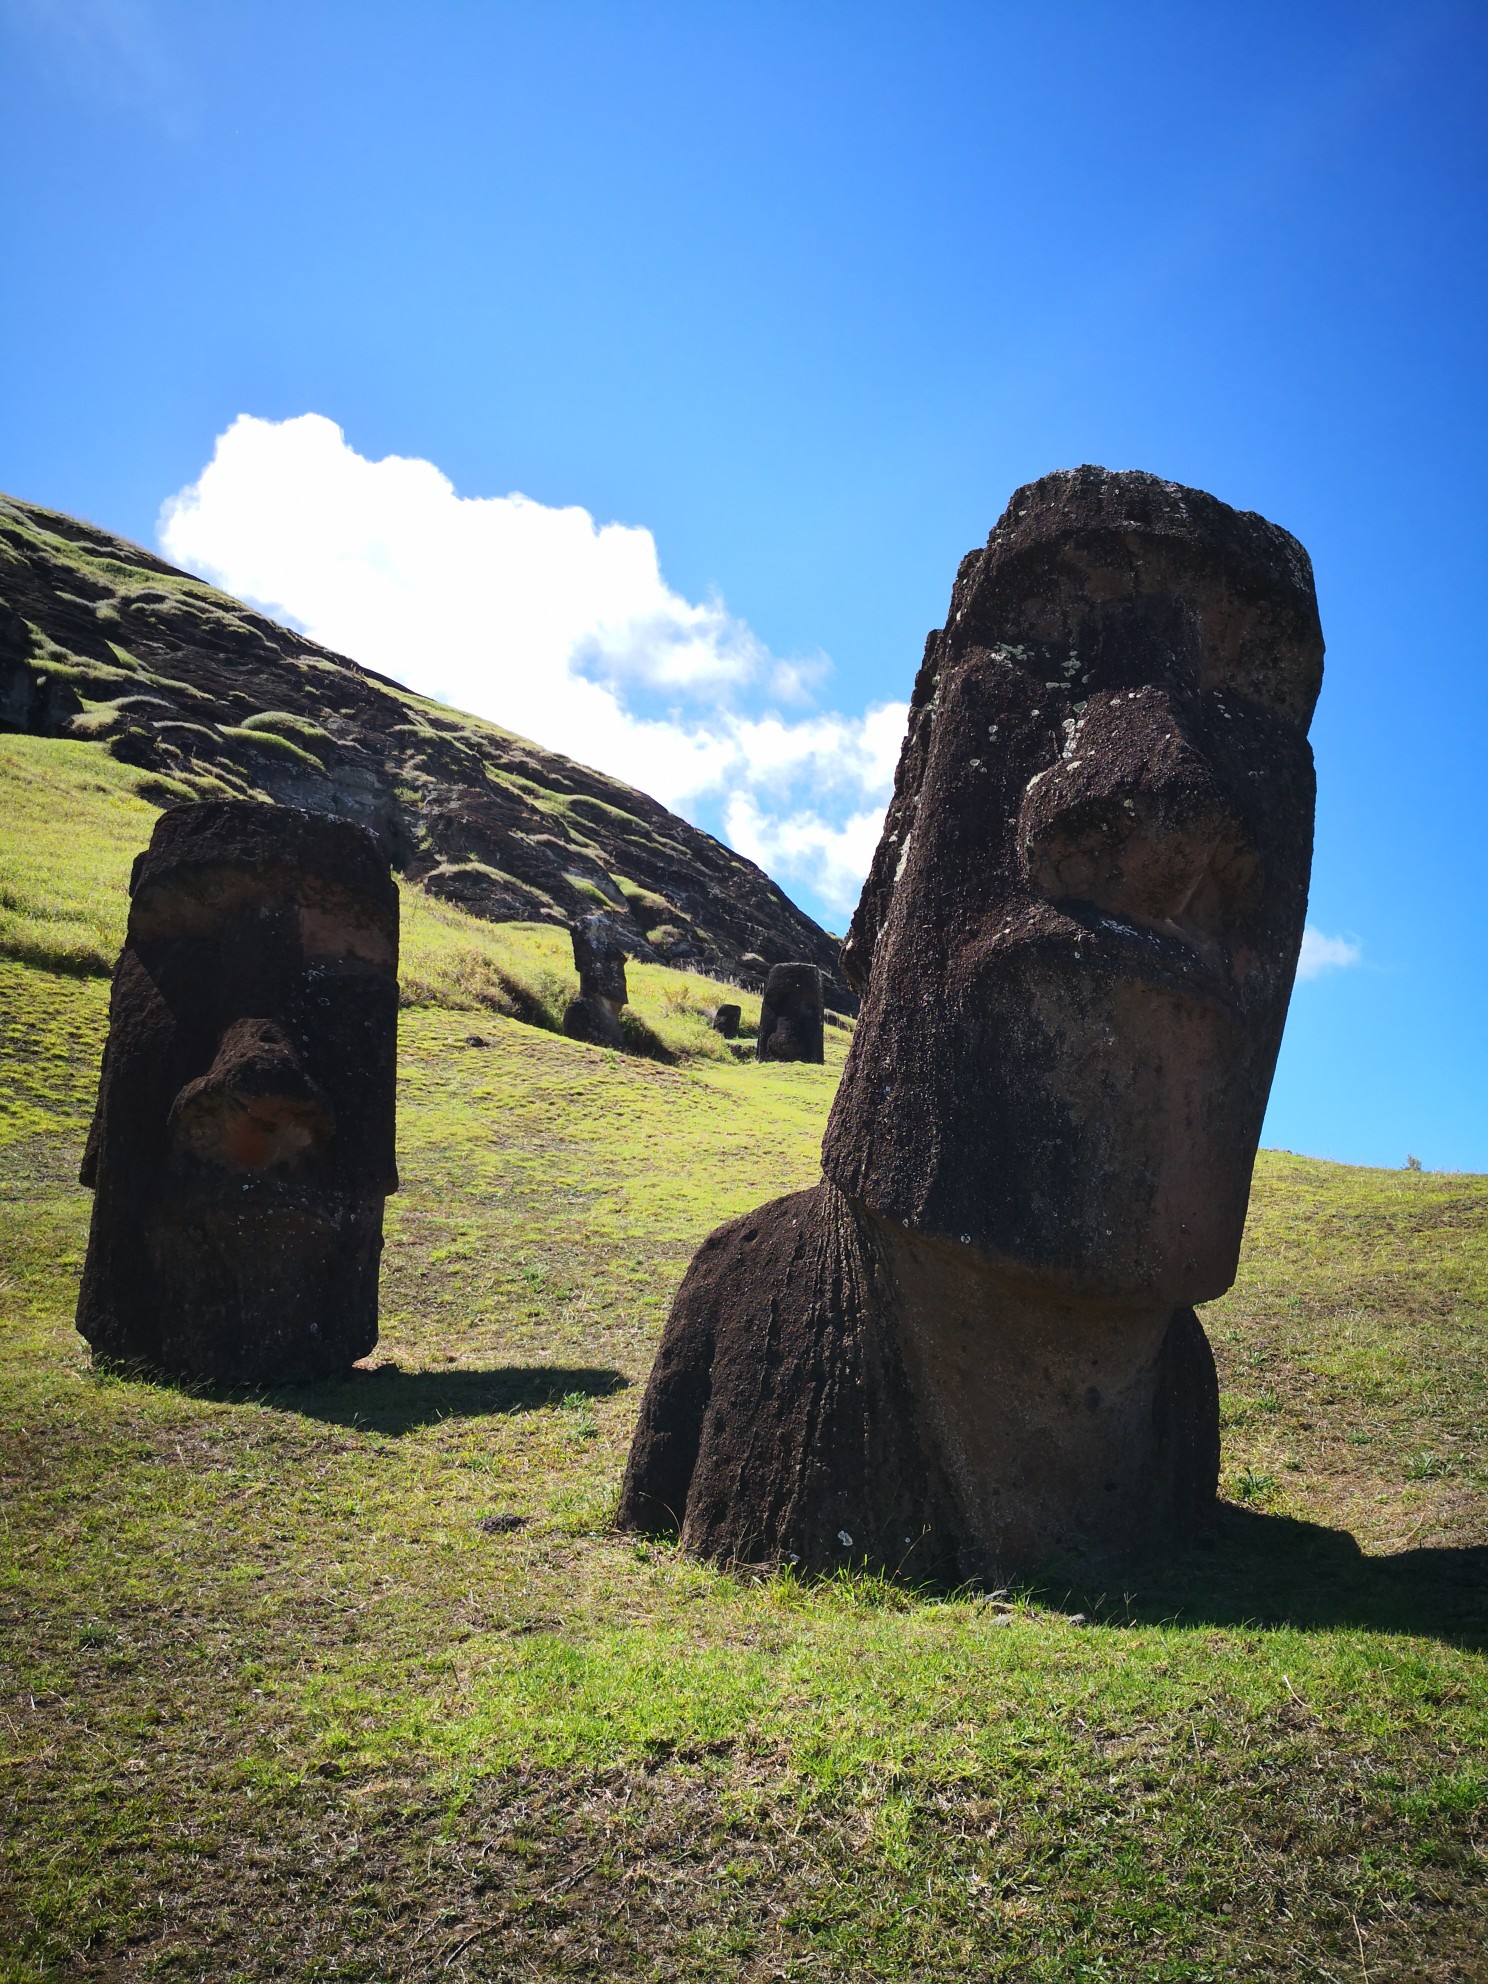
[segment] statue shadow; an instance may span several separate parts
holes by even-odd
[[[1351,1629],[1425,1636],[1470,1649],[1488,1650],[1488,1546],[1422,1547],[1381,1556],[1366,1555],[1348,1532],[1296,1519],[1225,1505],[1196,1547],[1169,1565],[1098,1579],[1086,1574],[1069,1585],[1055,1575],[1039,1581],[1041,1596],[1109,1623],[1278,1627],[1306,1630]]]
[[[406,1372],[388,1363],[369,1369],[355,1369],[343,1379],[261,1393],[261,1402],[284,1411],[362,1431],[399,1436],[440,1421],[515,1415],[581,1399],[585,1401],[610,1396],[629,1387],[630,1380],[616,1370],[598,1367],[547,1365],[498,1367],[492,1369]]]

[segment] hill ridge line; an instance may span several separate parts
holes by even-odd
[[[851,1014],[858,1004],[838,969],[837,944],[756,865],[638,790],[486,719],[446,707],[309,638],[125,538],[67,514],[0,493],[0,728],[83,741],[150,775],[146,794],[164,804],[205,797],[252,797],[351,817],[375,831],[397,869],[432,896],[490,920],[558,923],[603,906],[619,918],[637,957],[703,971],[758,989],[771,963],[808,960],[824,970],[828,1004]]]

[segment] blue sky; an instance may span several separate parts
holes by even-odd
[[[1311,922],[1358,956],[1297,986],[1266,1140],[1351,1161],[1488,1169],[1485,903],[1484,400],[1488,16],[1479,4],[894,5],[321,0],[0,0],[5,210],[0,486],[135,536],[163,540],[369,660],[440,602],[408,678],[596,756],[763,856],[795,895],[838,929],[925,631],[942,619],[955,567],[1023,479],[1087,459],[1190,481],[1292,528],[1313,553],[1330,660],[1314,734],[1321,786]]]

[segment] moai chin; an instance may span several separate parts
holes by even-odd
[[[579,995],[569,1002],[563,1017],[563,1032],[568,1037],[591,1044],[623,1049],[626,1043],[620,1015],[628,999],[626,972],[627,953],[623,936],[603,911],[594,911],[573,924],[570,931],[575,965],[580,981]]]
[[[622,1495],[623,1525],[679,1531],[686,1547],[719,1560],[791,1559],[816,1570],[859,1559],[950,1580],[1156,1551],[1182,1542],[1215,1499],[1219,1446],[1214,1360],[1193,1309],[1234,1279],[1256,1148],[1303,932],[1315,788],[1306,732],[1320,683],[1323,648],[1309,559],[1294,538],[1261,518],[1151,476],[1082,467],[1020,488],[985,547],[962,562],[945,628],[929,637],[884,830],[843,955],[864,1004],[824,1143],[822,1184],[727,1225],[705,1242],[680,1288],[646,1395]]]
[[[770,968],[763,993],[756,1047],[756,1060],[794,1061],[821,1064],[824,1060],[824,1016],[821,971],[811,963],[783,963]]]
[[[399,899],[387,863],[369,832],[348,822],[280,806],[234,801],[180,806],[163,813],[133,870],[127,938],[114,977],[98,1101],[80,1176],[96,1195],[76,1323],[98,1358],[190,1379],[259,1384],[297,1383],[343,1372],[375,1346],[384,1196],[398,1188],[394,1154]]]

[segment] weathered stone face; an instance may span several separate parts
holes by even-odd
[[[1234,1276],[1254,1156],[1302,934],[1311,851],[1313,771],[1305,732],[1320,682],[1322,647],[1309,563],[1295,539],[1261,519],[1148,476],[1079,469],[1020,489],[985,549],[962,562],[946,628],[928,642],[886,829],[843,958],[867,998],[823,1152],[828,1177],[896,1225],[972,1248],[1005,1273],[1057,1283],[1065,1292],[1191,1303],[1218,1295]]]
[[[98,1355],[183,1376],[235,1382],[290,1383],[343,1370],[375,1345],[383,1198],[398,1187],[394,1158],[398,901],[387,863],[368,831],[340,820],[247,801],[177,807],[162,815],[133,873],[128,938],[116,968],[99,1097],[81,1178],[97,1192],[77,1324]]]
[[[824,1057],[824,1012],[821,973],[810,963],[786,963],[771,967],[763,994],[756,1050],[757,1060],[795,1061],[822,1064]]]
[[[580,982],[579,994],[566,1008],[562,1025],[566,1036],[592,1044],[621,1049],[625,1043],[620,1014],[628,999],[625,941],[607,914],[598,910],[571,926],[573,955]]]
[[[703,1246],[678,1292],[638,1425],[619,1510],[622,1526],[679,1529],[684,1545],[716,1559],[787,1558],[816,1569],[858,1559],[952,1580],[1178,1546],[1214,1501],[1220,1452],[1214,1359],[1191,1307],[1228,1287],[1237,1262],[1249,1179],[1301,938],[1311,849],[1313,771],[1305,731],[1320,681],[1322,646],[1306,553],[1274,525],[1153,477],[1082,468],[1020,489],[985,549],[963,561],[946,628],[928,641],[884,834],[843,954],[846,972],[866,998],[824,1144],[823,1184],[724,1227]]]
[[[606,999],[619,1007],[627,1002],[626,960],[627,954],[623,937],[605,912],[597,911],[574,925],[571,932],[575,966],[580,978],[580,997]]]
[[[711,1023],[713,1029],[726,1039],[734,1039],[738,1036],[742,1018],[742,1009],[737,1003],[723,1003],[715,1009]]]

